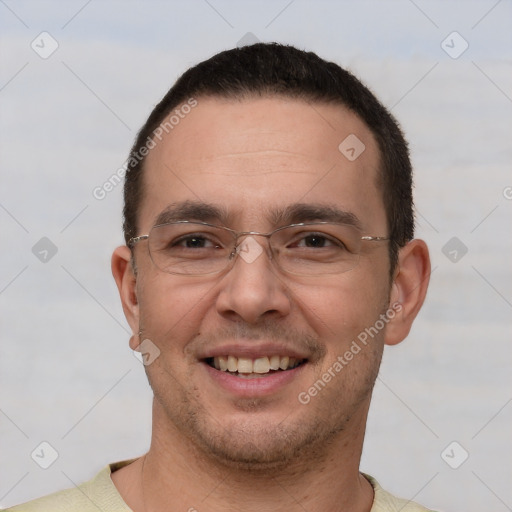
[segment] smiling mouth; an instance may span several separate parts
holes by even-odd
[[[228,373],[241,378],[248,378],[261,377],[280,372],[291,370],[305,363],[307,359],[299,359],[292,357],[275,355],[256,358],[255,359],[228,355],[230,356],[209,357],[205,361],[208,365],[217,370]]]

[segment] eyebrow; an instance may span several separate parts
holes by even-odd
[[[270,211],[270,217],[274,225],[283,225],[307,222],[313,222],[317,221],[324,222],[331,222],[350,225],[361,229],[361,223],[357,216],[352,212],[341,209],[334,205],[303,203],[297,203],[288,206],[282,209]]]
[[[276,227],[305,222],[333,222],[352,226],[361,229],[361,222],[353,212],[342,210],[334,205],[303,203],[295,203],[279,209],[268,208],[266,214],[271,223]],[[229,213],[225,208],[208,203],[187,200],[183,202],[172,203],[165,208],[156,218],[154,225],[186,220],[220,224],[227,227],[234,215]]]
[[[187,200],[187,201],[176,203],[172,203],[165,208],[156,218],[154,225],[186,220],[190,220],[210,223],[215,221],[220,222],[226,222],[228,218],[228,214],[226,210],[218,206],[212,204]]]

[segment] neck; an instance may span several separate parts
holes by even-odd
[[[216,459],[200,451],[195,445],[164,418],[164,413],[154,408],[153,435],[150,450],[144,458],[114,474],[112,478],[128,505],[136,512],[151,512],[168,508],[171,502],[175,510],[218,512],[240,510],[250,512],[264,510],[271,512],[285,509],[291,512],[336,510],[369,511],[373,500],[373,491],[370,484],[358,473],[367,411],[367,406],[360,418],[355,418],[350,427],[338,433],[328,446],[306,448],[296,460],[287,462],[285,466],[237,465]]]

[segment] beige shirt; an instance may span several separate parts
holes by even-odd
[[[113,483],[110,476],[112,472],[132,462],[131,460],[111,464],[103,469],[92,479],[75,488],[58,492],[5,510],[6,512],[133,512],[123,500]],[[382,489],[376,480],[368,475],[364,475],[371,484],[374,490],[374,501],[370,512],[429,512],[427,509],[413,502],[395,497]]]

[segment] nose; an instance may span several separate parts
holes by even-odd
[[[236,259],[230,271],[223,277],[220,292],[217,298],[217,311],[223,316],[233,320],[243,320],[250,324],[255,324],[265,318],[273,317],[278,318],[288,315],[291,309],[290,292],[278,271],[269,258],[268,244],[263,240],[257,240],[255,236],[248,236],[239,243],[236,253]]]

